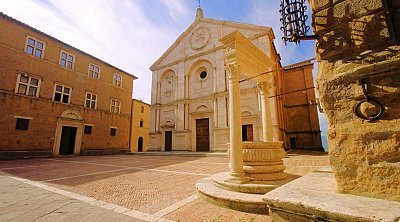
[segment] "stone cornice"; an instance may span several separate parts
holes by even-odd
[[[151,105],[151,108],[158,108],[171,107],[175,106],[179,104],[189,104],[194,102],[211,101],[215,100],[217,98],[223,97],[227,98],[228,96],[228,91],[224,92],[219,92],[208,95],[203,97],[190,99],[188,98],[176,100],[170,103],[166,104],[157,104]],[[255,88],[249,88],[245,89],[241,89],[241,94],[244,95],[252,93],[257,93],[257,89]]]
[[[269,70],[276,63],[258,48],[247,38],[243,34],[238,31],[233,31],[233,32],[225,36],[219,40],[224,46],[226,51],[225,64],[236,64],[241,68],[241,73],[246,75],[248,77],[254,77]],[[258,81],[265,81],[263,77],[257,77]]]
[[[260,26],[252,24],[248,24],[235,22],[218,20],[207,18],[200,18],[202,19],[197,19],[182,33],[170,47],[166,50],[162,56],[151,65],[150,70],[154,71],[173,65],[177,64],[183,61],[189,60],[212,52],[216,51],[221,48],[218,46],[212,49],[186,58],[182,58],[178,60],[168,64],[160,66],[158,66],[161,61],[168,56],[171,51],[188,35],[189,35],[192,30],[197,24],[202,23],[218,25],[224,25],[230,27],[250,30],[254,31],[258,31],[262,32],[248,38],[252,40],[260,37],[266,35],[270,38],[270,42],[271,41],[276,38],[271,27]]]

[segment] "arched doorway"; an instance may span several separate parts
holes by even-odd
[[[55,140],[53,148],[53,154],[57,156],[60,155],[66,155],[73,154],[77,155],[80,154],[81,143],[82,139],[84,120],[80,114],[74,110],[70,109],[64,111],[58,118],[56,130],[55,135]]]
[[[141,137],[139,137],[138,142],[138,152],[142,152],[143,150],[143,138]]]

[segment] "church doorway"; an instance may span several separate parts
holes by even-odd
[[[143,138],[141,137],[139,137],[138,142],[138,152],[142,152],[143,150]]]
[[[75,127],[63,126],[62,129],[59,152],[60,155],[65,155],[74,154],[75,144],[76,139],[77,127]]]
[[[205,152],[210,151],[209,132],[209,119],[207,118],[203,118],[205,119],[196,119],[196,150],[197,152],[201,151]]]
[[[253,125],[251,124],[247,125],[242,125],[242,141],[253,141]]]
[[[296,149],[297,147],[297,138],[293,137],[290,137],[290,148],[292,149]]]
[[[165,151],[170,152],[168,151],[172,151],[172,131],[165,131]]]

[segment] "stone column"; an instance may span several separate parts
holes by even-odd
[[[161,100],[161,82],[158,82],[157,85],[156,101],[157,104],[159,104]]]
[[[155,131],[158,132],[160,131],[160,110],[158,107],[156,110],[156,118],[155,123],[156,121],[156,127]]]
[[[266,82],[261,82],[263,83],[258,83],[258,88],[260,89],[261,99],[262,120],[263,128],[263,141],[265,142],[269,141],[273,141],[273,130],[271,114],[271,108],[269,96],[269,84]]]
[[[230,181],[238,183],[242,183],[246,182],[243,167],[243,160],[242,135],[241,105],[240,102],[240,84],[239,86],[240,67],[236,64],[229,64],[225,66],[229,76],[228,84],[229,90],[229,111],[230,133]]]
[[[214,106],[214,128],[217,128],[218,126],[218,106],[217,99],[219,98],[214,98],[213,104]]]
[[[184,82],[185,86],[184,97],[185,99],[189,97],[189,76],[187,75],[184,76],[185,80]]]
[[[189,105],[186,101],[185,104],[185,105],[184,109],[185,107],[184,114],[185,116],[184,121],[185,121],[184,125],[184,129],[187,130],[188,130],[189,126]]]

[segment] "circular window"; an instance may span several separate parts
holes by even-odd
[[[206,71],[202,71],[199,76],[200,76],[201,79],[205,79],[207,76],[207,72]]]

